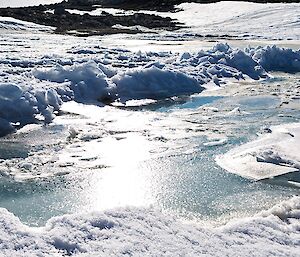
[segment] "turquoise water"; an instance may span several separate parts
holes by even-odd
[[[158,105],[155,109],[130,110],[108,109],[112,116],[115,111],[132,115],[151,115],[159,120],[162,114],[168,116],[168,122],[162,124],[160,129],[170,129],[168,133],[162,132],[160,137],[151,137],[145,132],[148,128],[141,126],[139,131],[123,131],[117,139],[104,144],[105,138],[101,140],[90,140],[99,143],[99,148],[107,147],[108,157],[115,161],[106,163],[103,155],[103,168],[74,170],[70,174],[40,179],[36,178],[18,182],[9,178],[2,178],[0,184],[0,206],[6,208],[18,216],[25,223],[36,226],[42,225],[51,217],[67,213],[92,210],[100,210],[122,206],[147,206],[151,205],[185,218],[194,218],[204,221],[222,223],[233,217],[248,216],[272,206],[282,200],[299,193],[299,189],[288,185],[286,182],[292,175],[296,181],[299,175],[295,174],[275,179],[258,182],[254,182],[226,172],[215,163],[216,155],[224,153],[235,146],[256,138],[262,127],[272,125],[300,120],[299,110],[287,109],[277,109],[281,99],[272,96],[242,97],[207,97],[195,96],[186,101],[179,102],[163,107]],[[19,162],[31,154],[32,146],[7,140],[0,144],[1,159],[19,158]],[[65,133],[60,125],[42,129],[31,138],[27,135],[24,139],[27,143],[37,137],[41,142],[37,145],[42,145],[41,136],[49,142],[57,140]],[[205,146],[204,143],[210,141],[209,133],[224,136],[228,139],[223,145]],[[175,118],[185,122],[184,136],[177,136],[178,130],[172,123]],[[225,115],[224,113],[237,107],[246,113],[239,115]],[[219,111],[208,113],[200,108],[208,103]],[[192,131],[192,124],[200,127],[200,133]],[[150,148],[152,141],[158,142],[156,148]],[[41,173],[50,167],[40,165]],[[155,121],[150,127],[156,128]],[[143,156],[146,151],[147,159]],[[209,118],[203,119],[204,115]]]

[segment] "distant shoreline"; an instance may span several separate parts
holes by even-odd
[[[102,2],[102,7],[111,7],[123,9],[128,10],[149,10],[156,11],[173,12],[177,10],[174,6],[184,3],[192,3],[209,4],[213,3],[222,2],[222,0],[154,0],[150,1],[144,0],[120,0],[119,3],[111,4],[107,3],[107,1],[99,0],[95,0],[95,2]],[[242,1],[235,1],[238,2],[242,2],[263,3],[261,4],[268,3],[299,3],[299,0],[253,0],[251,1],[247,0]],[[79,3],[87,0],[68,0],[71,2],[75,2]],[[82,5],[85,5],[86,3]]]
[[[142,28],[153,30],[154,34],[157,29],[161,30],[172,31],[182,28],[183,24],[178,23],[177,21],[170,18],[155,15],[140,13],[129,15],[114,15],[104,12],[97,16],[93,16],[86,13],[82,15],[68,12],[68,9],[72,9],[89,12],[99,8],[99,4],[105,8],[115,8],[127,10],[145,10],[171,12],[179,11],[175,6],[185,2],[193,2],[206,4],[211,3],[222,2],[213,0],[155,0],[151,1],[139,0],[120,0],[112,5],[111,1],[103,0],[82,0],[70,0],[54,4],[12,8],[0,8],[0,16],[13,18],[42,25],[55,27],[55,33],[62,34],[67,34],[86,37],[86,36],[101,35],[124,33],[130,34],[141,33],[147,33]],[[257,0],[243,2],[264,3],[282,3],[280,2],[290,3],[299,2],[289,0],[283,1],[277,0],[273,1]]]
[[[11,8],[0,8],[0,16],[5,17],[10,17],[24,21],[31,22],[42,25],[55,27],[55,33],[62,34],[68,34],[78,36],[84,36],[103,35],[123,33],[134,34],[144,32],[138,28],[140,27],[144,27],[148,29],[158,29],[170,31],[178,29],[180,24],[171,18],[161,17],[157,15],[145,14],[141,13],[129,15],[113,15],[103,11],[100,15],[94,16],[87,14],[77,14],[71,13],[66,9],[74,9],[88,12],[99,8],[89,4],[81,5],[65,2],[56,4],[43,5],[27,7]],[[132,27],[136,27],[136,29],[132,29]]]

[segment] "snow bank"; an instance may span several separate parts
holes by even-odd
[[[213,49],[206,51],[200,51],[196,54],[184,53],[180,56],[176,63],[172,64],[176,67],[197,79],[201,84],[205,84],[211,82],[219,86],[221,83],[225,84],[227,78],[241,79],[250,78],[256,80],[269,77],[264,69],[264,68],[245,51],[231,48],[228,44],[220,43],[214,46]]]
[[[255,217],[233,221],[225,226],[212,229],[200,227],[196,224],[186,224],[152,209],[136,209],[132,208],[118,209],[102,212],[97,212],[68,215],[53,218],[47,222],[46,227],[36,228],[31,228],[24,225],[12,214],[5,209],[0,209],[0,253],[6,256],[64,256],[68,255],[77,256],[121,256],[126,255],[137,256],[240,256],[241,251],[245,256],[299,256],[300,244],[299,220],[300,216],[300,197],[295,197]]]
[[[296,51],[289,49],[280,48],[273,45],[274,46],[260,47],[256,48],[249,51],[253,59],[257,61],[266,71],[274,71],[291,72],[289,73],[296,72],[300,72],[300,50]]]
[[[185,75],[184,73],[160,69],[155,66],[148,67],[150,68],[130,70],[122,74],[114,76],[112,80],[116,85],[117,93],[121,100],[122,101],[130,99],[163,99],[169,97],[181,95],[188,95],[201,92],[204,88],[200,86],[198,82],[194,79]]]
[[[224,85],[231,79],[237,80],[252,79],[258,80],[268,78],[268,71],[278,71],[295,72],[300,71],[299,60],[299,51],[277,47],[249,48],[244,50],[231,48],[228,44],[218,43],[210,50],[193,53],[186,52],[181,54],[163,53],[135,53],[119,49],[110,49],[95,47],[76,47],[76,52],[65,48],[66,53],[61,56],[57,55],[49,56],[44,54],[39,58],[28,57],[24,59],[4,56],[0,61],[1,68],[0,95],[0,117],[3,121],[0,130],[1,136],[13,130],[10,124],[17,123],[21,125],[41,119],[46,123],[51,122],[54,116],[54,111],[58,111],[62,102],[73,100],[80,102],[89,103],[97,101],[108,103],[118,100],[123,101],[148,99],[157,100],[175,96],[188,95],[201,92],[205,88],[213,85],[217,87]]]
[[[31,118],[37,111],[35,108],[35,101],[29,93],[25,94],[19,86],[12,84],[4,83],[0,85],[0,117],[12,121],[16,122],[23,118]]]
[[[217,157],[217,163],[226,170],[244,177],[258,180],[278,176],[286,173],[298,171],[300,170],[300,154],[299,150],[300,140],[300,122],[291,124],[276,126],[270,128],[270,133],[262,136],[256,140],[240,146],[231,150],[226,154]]]
[[[74,94],[74,98],[79,101],[99,100],[105,97],[109,90],[109,83],[105,74],[102,69],[104,69],[102,65],[97,65],[94,61],[90,61],[82,64],[75,63],[74,65],[64,67],[64,66],[58,64],[54,67],[49,69],[37,69],[33,71],[33,75],[37,78],[41,80],[45,80],[58,83],[71,82],[70,87]]]
[[[34,89],[22,88],[16,85],[7,83],[2,83],[0,86],[0,134],[1,136],[5,135],[15,130],[12,124],[14,122],[17,126],[22,125],[29,123],[35,122],[38,115],[42,116],[45,123],[51,122],[54,116],[53,111],[58,111],[62,102],[60,97],[57,92],[53,89]]]

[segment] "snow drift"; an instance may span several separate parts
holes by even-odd
[[[239,256],[242,251],[244,256],[270,256],[299,256],[300,242],[299,224],[300,212],[300,197],[295,197],[290,200],[282,203],[269,210],[251,218],[233,221],[223,227],[215,228],[203,228],[196,224],[186,224],[152,209],[136,209],[132,208],[118,209],[102,212],[96,212],[68,215],[53,218],[48,221],[45,227],[37,228],[32,228],[22,224],[16,217],[5,209],[0,209],[1,216],[0,221],[0,252],[6,256],[64,256],[68,255],[77,256],[119,256],[123,255],[138,256]]]
[[[69,66],[64,67],[58,64],[54,67],[49,69],[37,69],[33,71],[33,75],[37,78],[41,80],[45,80],[58,83],[70,82],[70,88],[73,92],[75,100],[82,101],[97,100],[104,96],[109,89],[109,83],[106,75],[102,70],[100,65],[98,66],[95,62],[91,61],[86,63],[80,64],[76,64]]]
[[[183,95],[189,95],[201,92],[204,88],[200,86],[198,82],[194,79],[187,76],[180,72],[176,72],[168,70],[164,70],[160,69],[155,66],[150,67],[142,69],[135,70],[131,70],[119,75],[114,76],[112,80],[115,84],[117,93],[121,100],[121,101],[134,98],[137,99],[162,99],[174,96]]]
[[[300,72],[300,50],[296,51],[289,49],[279,48],[275,46],[268,46],[266,47],[259,47],[255,49],[250,49],[249,51],[253,59],[257,61],[266,71],[271,71],[294,72]]]

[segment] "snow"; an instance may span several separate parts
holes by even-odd
[[[68,67],[64,67],[58,64],[54,67],[49,69],[37,69],[33,71],[33,75],[37,78],[41,80],[45,80],[53,82],[61,83],[66,82],[71,82],[70,87],[74,93],[75,99],[84,100],[96,100],[100,99],[104,97],[109,86],[106,74],[100,69],[104,66],[98,65],[92,61],[81,64],[75,64]]]
[[[104,210],[127,200],[120,193],[128,193],[132,199],[128,203],[136,206],[143,205],[143,191],[128,190],[128,185],[132,178],[126,171],[133,171],[138,159],[148,161],[163,168],[167,166],[160,165],[172,156],[180,161],[180,155],[187,155],[181,171],[175,174],[185,180],[185,170],[196,163],[208,176],[213,174],[205,171],[211,164],[195,162],[209,150],[214,154],[228,148],[244,135],[238,126],[256,113],[249,106],[236,104],[232,96],[232,104],[204,106],[198,102],[186,111],[180,110],[168,112],[136,111],[122,110],[110,106],[100,107],[108,103],[126,108],[160,103],[167,98],[179,100],[181,96],[202,92],[207,88],[224,88],[233,81],[240,83],[236,92],[250,85],[254,91],[270,93],[270,83],[261,83],[257,90],[258,83],[274,80],[272,72],[300,72],[298,42],[293,40],[285,49],[274,45],[262,47],[235,48],[225,43],[208,43],[214,47],[201,50],[202,42],[195,41],[197,51],[190,51],[184,39],[191,37],[228,34],[228,37],[264,39],[299,39],[299,4],[259,4],[236,2],[223,2],[207,5],[183,4],[181,12],[161,15],[176,17],[191,27],[176,32],[146,36],[157,38],[169,37],[170,41],[154,42],[172,47],[181,41],[183,52],[153,51],[154,45],[150,48],[151,40],[144,52],[125,51],[126,46],[119,48],[105,47],[102,37],[80,38],[49,34],[51,28],[4,17],[0,17],[0,137],[21,129],[11,138],[17,142],[24,134],[30,149],[21,162],[19,157],[1,161],[0,173],[3,178],[23,185],[33,180],[51,181],[54,176],[70,174],[61,180],[73,178],[73,170],[83,179],[96,173],[105,173],[101,167],[119,165],[119,174],[107,168],[110,178],[101,180],[103,184],[97,184],[97,188],[104,188]],[[6,209],[0,209],[0,256],[122,256],[241,256],[299,256],[300,235],[299,231],[300,197],[293,198],[253,217],[234,220],[221,227],[203,227],[197,222],[178,220],[168,213],[154,208],[127,208],[96,211],[98,202],[94,200],[86,212],[54,217],[48,221],[44,227],[28,227]],[[256,180],[273,177],[289,172],[299,172],[300,161],[299,150],[300,125],[297,123],[266,128],[258,139],[232,150],[218,158],[218,163],[227,170],[240,176]],[[202,202],[209,212],[218,212],[231,217],[234,208],[226,200],[234,198],[234,203],[250,209],[252,215],[260,206],[255,208],[246,198],[255,195],[253,202],[260,201],[264,192],[254,183],[238,178],[242,188],[250,184],[251,190],[259,192],[251,194],[234,189],[225,197],[214,198],[213,202]],[[272,89],[280,97],[289,97],[296,106],[299,95],[298,83],[277,90],[273,84]],[[295,193],[281,188],[274,190],[269,187],[270,205]],[[280,105],[277,118],[270,110],[269,123],[290,119],[276,119],[281,115],[292,115]],[[208,181],[218,188],[224,173],[213,167],[217,181]],[[195,192],[184,192],[179,201],[183,202]],[[144,187],[143,180],[136,180],[131,186]],[[211,186],[206,179],[201,185],[209,190]],[[198,208],[198,201],[192,200],[192,208]],[[88,186],[94,190],[95,184],[87,180]],[[122,36],[118,35],[112,39],[121,42]],[[34,123],[48,124],[55,120],[52,124],[43,127]],[[232,41],[235,45],[246,45],[246,41],[239,43]],[[72,113],[58,116],[59,111]],[[186,186],[183,191],[191,188],[188,181]],[[155,164],[157,156],[163,160]],[[81,187],[80,197],[86,193]],[[300,186],[298,182],[290,181],[295,186]],[[245,215],[247,211],[232,216]],[[77,103],[87,103],[96,105],[86,105]],[[51,204],[56,205],[57,198]],[[174,40],[173,45],[167,45]]]
[[[300,168],[300,155],[299,151],[300,139],[300,123],[293,123],[271,127],[266,135],[261,136],[256,140],[237,147],[225,154],[217,157],[217,163],[222,167],[228,171],[250,179],[258,180],[270,178],[292,172],[299,172]]]
[[[114,15],[131,15],[135,13],[142,13],[153,14],[165,17],[169,17],[177,20],[185,25],[183,28],[176,32],[168,33],[161,35],[153,35],[153,38],[164,36],[171,38],[192,38],[196,36],[206,37],[210,38],[211,36],[219,38],[225,37],[232,37],[242,39],[271,39],[282,40],[287,39],[300,40],[300,30],[298,13],[300,9],[300,3],[273,3],[263,4],[238,1],[222,1],[220,2],[207,4],[191,3],[184,3],[177,6],[180,11],[171,13],[167,12],[145,11],[126,11],[121,9],[109,8],[99,8],[90,12],[75,10],[69,10],[70,12],[80,14],[88,13],[91,15],[99,15],[104,11]]]
[[[54,28],[49,26],[45,26],[37,24],[30,22],[22,21],[14,18],[8,17],[1,17],[0,15],[0,30],[5,29],[5,30],[22,31],[31,31],[29,32],[38,31],[43,31],[50,32],[54,30]]]
[[[1,99],[0,103],[1,117],[10,121],[15,122],[20,121],[20,119],[28,118],[29,119],[37,112],[35,105],[36,101],[30,93],[24,93],[19,86],[12,84],[4,83],[0,85],[0,99]]]
[[[193,37],[196,35],[201,36],[234,37],[242,39],[248,38],[253,39],[287,39],[300,40],[300,30],[298,14],[300,10],[300,3],[274,3],[262,4],[237,1],[223,1],[221,2],[207,4],[191,3],[183,3],[177,6],[180,11],[171,13],[167,12],[145,11],[146,10],[136,11],[126,11],[121,9],[111,8],[99,8],[91,12],[75,10],[67,10],[72,13],[81,14],[88,13],[91,15],[99,15],[104,11],[114,15],[131,15],[135,13],[143,13],[159,15],[165,17],[169,17],[177,20],[189,28],[183,28],[177,32],[167,33],[164,36],[183,38]],[[157,37],[157,34],[152,37]]]
[[[0,4],[0,8],[7,7],[17,7],[32,6],[36,6],[42,4],[52,4],[62,2],[61,0],[21,0],[23,1],[15,0],[1,0]]]
[[[155,99],[163,99],[169,97],[181,95],[189,95],[201,92],[204,88],[200,86],[198,82],[194,79],[189,77],[182,73],[165,70],[160,69],[154,66],[148,68],[135,70],[131,70],[123,74],[114,76],[112,80],[116,85],[117,93],[120,98],[122,102],[132,99],[133,94],[135,99],[144,99],[148,98]]]
[[[111,103],[117,100],[123,104],[129,100],[141,100],[146,99],[159,100],[175,96],[191,95],[202,91],[206,88],[218,88],[233,80],[261,80],[270,78],[269,71],[300,72],[299,57],[299,51],[272,46],[241,49],[232,48],[227,43],[218,43],[211,49],[205,51],[177,53],[155,52],[133,52],[117,49],[101,48],[97,45],[85,45],[64,50],[58,55],[43,55],[34,58],[30,52],[25,58],[8,58],[3,55],[1,62],[3,66],[3,75],[5,83],[0,84],[0,103],[1,109],[0,118],[6,120],[1,129],[2,135],[14,130],[8,124],[18,122],[22,125],[40,120],[49,124],[55,116],[54,112],[59,110],[62,103],[67,101],[74,100],[85,103],[90,102]],[[30,43],[35,44],[37,40],[33,38]],[[8,43],[8,51],[13,51]],[[38,40],[44,48],[43,41]],[[18,75],[14,76],[15,71]]]
[[[224,1],[222,2],[208,4],[184,3],[178,6],[182,11],[171,14],[166,13],[165,16],[176,18],[191,28],[187,30],[182,29],[188,33],[196,33],[202,35],[216,35],[218,36],[227,35],[239,37],[274,39],[291,39],[300,40],[300,21],[298,16],[300,9],[300,3],[292,3],[288,4],[282,3],[277,3],[261,4],[245,2]]]
[[[292,51],[291,49],[284,49],[273,46],[269,46],[267,47],[261,48],[257,48],[253,53],[253,59],[258,61],[258,63],[264,67],[266,71],[276,71],[291,72],[289,73],[295,72],[299,72],[300,70],[300,50],[296,51]],[[250,55],[252,51],[253,50],[250,50]]]
[[[67,255],[78,256],[119,256],[123,255],[138,256],[239,256],[242,251],[244,256],[294,256],[299,256],[299,244],[300,238],[299,229],[300,207],[300,197],[295,197],[290,200],[282,203],[254,217],[232,221],[224,226],[213,228],[201,227],[194,223],[185,223],[152,208],[148,209],[127,208],[110,210],[103,212],[82,213],[57,217],[50,219],[45,227],[33,228],[24,225],[11,213],[4,209],[0,209],[1,216],[0,227],[1,253],[6,256],[63,256]]]

